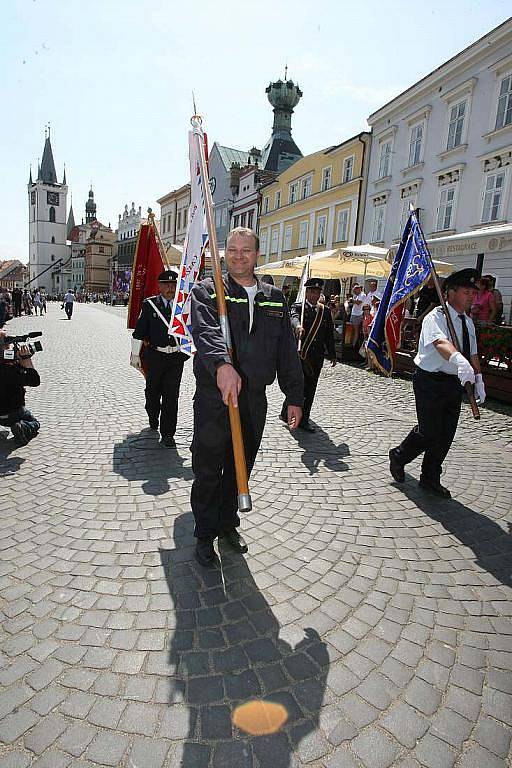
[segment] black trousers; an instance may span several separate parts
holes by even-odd
[[[17,423],[21,424],[24,433],[29,440],[36,436],[40,428],[40,424],[26,407],[21,407],[3,417],[0,417],[0,426],[11,427]]]
[[[235,471],[228,408],[224,405],[218,392],[198,386],[194,399],[194,434],[192,448],[192,457],[194,477],[191,494],[191,505],[195,520],[195,536],[199,538],[214,538],[224,531],[231,530],[240,524],[238,513],[238,493]],[[243,387],[239,397],[239,407],[248,473],[252,471],[261,440],[266,420],[267,404],[265,392]]]
[[[68,318],[70,320],[73,313],[74,302],[66,302],[65,305],[65,311]]]
[[[420,455],[424,453],[421,472],[422,477],[435,482],[439,482],[442,469],[442,464],[453,442],[461,410],[462,389],[456,376],[445,374],[433,374],[417,369],[413,379],[413,384],[418,422],[405,439],[396,449],[397,458],[405,465]]]
[[[144,353],[148,365],[145,388],[146,408],[150,423],[160,426],[160,431],[163,436],[174,436],[177,424],[179,392],[185,358],[182,352],[169,354],[160,352],[148,347]]]
[[[303,414],[302,419],[306,422],[309,418],[315,395],[319,378],[323,364],[323,360],[312,363],[307,359],[305,361],[301,361],[304,378],[304,393]],[[283,420],[287,418],[287,411],[288,403],[286,398],[282,405],[281,416]]]

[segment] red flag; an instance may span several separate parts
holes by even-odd
[[[139,315],[142,304],[145,298],[159,293],[157,277],[164,270],[164,266],[157,242],[154,224],[148,223],[140,226],[134,259],[128,313],[127,328],[134,329]]]

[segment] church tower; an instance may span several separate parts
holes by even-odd
[[[280,79],[269,84],[266,90],[267,97],[273,108],[274,119],[271,137],[264,147],[261,160],[263,169],[280,173],[291,165],[303,155],[291,136],[291,117],[295,108],[303,94],[298,85],[288,78],[286,69],[284,81]]]
[[[29,277],[31,281],[30,288],[44,289],[49,293],[60,291],[65,287],[60,285],[60,275],[56,274],[54,284],[51,266],[61,259],[64,263],[70,256],[69,247],[66,243],[67,230],[66,225],[67,195],[68,189],[64,172],[62,183],[58,183],[50,138],[49,127],[45,132],[45,142],[42,158],[35,183],[30,172],[28,188],[29,224]]]

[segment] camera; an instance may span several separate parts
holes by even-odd
[[[27,340],[42,336],[42,332],[32,332],[27,334],[18,336],[8,336],[4,337],[3,342],[4,348],[0,350],[0,361],[14,362],[17,359],[17,355],[20,344],[26,345],[28,351],[23,357],[32,357],[36,352],[40,352],[43,348],[41,342],[37,341],[32,343]],[[5,348],[12,345],[11,349]]]

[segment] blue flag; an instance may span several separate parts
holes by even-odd
[[[370,356],[381,372],[390,376],[393,370],[395,353],[400,344],[402,321],[407,300],[418,292],[429,279],[431,272],[431,261],[427,246],[415,211],[412,209],[406,224],[377,313],[372,324],[367,345]]]

